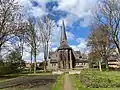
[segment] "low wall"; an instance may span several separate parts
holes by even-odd
[[[76,70],[71,70],[69,71],[54,71],[52,72],[53,76],[55,74],[62,74],[66,73],[71,74],[80,74],[80,71]]]
[[[55,74],[63,74],[65,72],[61,71],[54,71],[52,72],[53,76]]]
[[[78,71],[72,70],[74,71],[69,71],[69,74],[80,74],[80,71]]]

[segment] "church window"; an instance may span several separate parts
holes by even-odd
[[[52,66],[56,66],[55,62],[54,64],[53,62]]]
[[[82,65],[85,65],[85,63],[82,63]]]

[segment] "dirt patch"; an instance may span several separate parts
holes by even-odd
[[[35,76],[21,77],[18,78],[10,81],[8,82],[0,83],[0,89],[11,88],[20,88],[25,89],[36,88],[43,87],[41,88],[48,86],[49,89],[55,81],[57,77],[56,75],[52,76],[54,75],[42,75],[40,76]],[[38,89],[41,90],[43,89]]]

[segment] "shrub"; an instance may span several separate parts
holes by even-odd
[[[23,59],[22,61],[22,57],[20,52],[17,48],[15,51],[13,51],[6,56],[6,61],[5,59],[3,63],[3,59],[1,63],[0,61],[0,75],[3,74],[8,74],[21,72],[24,68],[25,67],[25,63]]]
[[[19,72],[17,65],[18,64],[10,63],[4,63],[4,65],[2,66],[0,66],[0,75],[7,74],[15,73]]]

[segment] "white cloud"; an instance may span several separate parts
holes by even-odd
[[[56,0],[32,0],[30,1],[35,1],[40,4],[42,3],[43,4],[54,1],[58,1]]]
[[[61,32],[61,28],[62,22],[61,24],[62,20],[61,19],[58,23],[59,26],[56,26],[54,30],[52,30],[52,38],[50,42],[50,45],[53,46],[59,46],[60,42]],[[71,32],[67,31],[66,32],[66,33],[68,41],[71,41],[76,39],[75,35]],[[65,21],[65,26],[66,26],[66,22]],[[66,28],[66,27],[65,27],[65,28]]]
[[[15,50],[16,47],[20,47],[20,42],[17,41],[13,43],[14,42],[8,41],[7,40],[2,48],[1,55],[4,57],[10,53],[11,51]]]
[[[74,49],[72,50],[79,51],[79,50],[83,53],[88,53],[89,52],[89,48],[88,50],[86,43],[87,45],[87,40],[86,42],[85,38],[78,38],[76,39],[78,44],[76,45],[69,45]],[[25,61],[30,62],[31,58],[30,53],[30,47],[27,46],[27,44],[24,44],[24,51],[23,58]],[[14,46],[9,42],[6,42],[7,49],[3,49],[2,51],[3,53],[1,54],[4,54],[8,52],[8,50],[13,50]],[[43,61],[44,59],[43,60],[44,56],[44,55],[42,51],[38,53],[37,56],[37,62]],[[58,44],[56,47],[51,47],[51,51],[55,51],[59,46]],[[56,37],[57,42],[56,40],[56,43],[60,42],[59,41],[59,39],[58,41]],[[16,44],[18,44],[17,41]],[[57,33],[56,36],[57,38]],[[60,33],[59,32],[59,34],[60,34]],[[54,36],[54,38],[55,38],[55,37]],[[53,44],[53,43],[52,42],[52,44]],[[14,45],[15,45],[15,44],[14,43]]]
[[[31,51],[30,47],[26,44],[24,44],[24,48],[23,59],[28,62],[30,62],[31,58],[31,56],[30,51]],[[43,61],[43,54],[44,56],[42,49],[42,47],[38,48],[41,50],[37,53],[36,61],[37,59],[37,62]],[[33,58],[34,60],[34,57]]]
[[[81,51],[81,53],[88,53],[89,52],[89,48],[87,46],[87,40],[86,42],[85,38],[77,38],[78,45],[70,45],[73,49],[73,50],[77,51]]]
[[[69,14],[67,15],[66,20],[69,24],[67,25],[72,25],[73,22],[82,18],[84,20],[80,22],[81,26],[85,26],[89,25],[91,20],[92,20],[92,12],[90,11],[94,10],[94,8],[97,2],[97,0],[59,0],[58,2],[58,6],[57,10],[62,10],[67,12],[71,14]]]
[[[47,14],[45,4],[46,3],[40,0],[17,0],[19,4],[19,5],[23,6],[22,11],[25,16],[25,19],[27,17],[28,19],[29,16],[40,17],[46,14]],[[34,3],[31,1],[37,2],[39,6],[35,6],[31,3]]]
[[[75,39],[78,44],[76,45],[69,45],[74,49],[72,50],[79,51],[80,50],[83,54],[84,52],[87,53],[88,51],[88,49],[86,43],[87,45],[87,40],[86,42],[85,38],[77,38],[72,32],[66,31],[68,41],[73,41],[74,40],[75,42]],[[60,25],[57,27],[55,28],[57,29],[53,30],[52,34],[53,32],[53,37],[51,43],[50,41],[51,47],[52,52],[53,50],[54,52],[57,48],[58,46],[59,48],[60,40],[61,28],[59,26],[63,25],[62,24],[62,20],[64,19],[60,19],[57,24]],[[67,23],[65,20],[65,27]],[[56,47],[52,47],[52,46],[54,46]]]
[[[20,47],[20,42],[16,41],[18,42],[12,43],[9,41],[7,41],[2,49],[1,54],[4,59],[6,56],[7,55],[12,51],[15,50],[16,46],[18,48],[19,45]],[[30,62],[31,58],[30,51],[30,47],[28,46],[26,45],[28,44],[24,44],[24,49],[23,56],[23,60],[28,61],[26,62]],[[42,51],[40,51],[37,55],[37,62],[43,61],[43,55],[44,55]],[[40,50],[42,50],[41,48]]]
[[[72,33],[67,31],[66,34],[67,34],[67,38],[70,42],[70,40],[75,40],[75,35]]]
[[[27,61],[28,61],[32,60],[30,58],[30,54],[31,53],[27,52],[24,51],[23,55],[23,59]]]
[[[28,62],[30,62],[31,58],[31,57],[30,53],[26,52],[24,52],[23,59]],[[43,57],[44,59],[44,54],[43,53],[39,53],[36,58],[37,62],[40,62],[44,60]],[[33,59],[34,60],[34,56]],[[34,62],[35,61],[33,61],[33,62]]]
[[[96,5],[97,0],[58,0],[58,6],[57,10],[61,10],[65,11],[69,13],[66,18],[61,18],[57,23],[59,26],[56,26],[54,30],[51,32],[53,33],[52,38],[50,42],[51,48],[54,52],[55,51],[59,45],[60,41],[60,37],[61,29],[60,27],[62,25],[61,21],[64,20],[65,22],[66,28],[68,25],[72,25],[73,22],[78,20],[82,18],[84,20],[80,22],[80,25],[86,27],[84,26],[88,26],[91,21],[91,19],[92,15],[91,10],[93,10],[95,3]],[[30,14],[31,15],[35,17],[39,17],[38,16],[40,17],[46,14],[47,14],[47,13],[46,9],[45,4],[50,1],[54,1],[52,0],[17,0],[21,6],[24,6],[22,12],[23,10],[24,14],[26,14],[27,18]],[[87,45],[86,47],[87,41],[83,38],[79,38],[77,39],[78,45],[70,45],[75,51],[79,51],[80,50],[82,52],[88,52],[88,50]],[[30,48],[27,46],[25,46],[26,50],[24,52],[24,57],[23,55],[24,60],[30,61]],[[75,40],[76,38],[74,34],[72,33],[67,31],[67,36],[68,40]],[[37,59],[38,61],[43,60],[43,52],[41,52],[37,55]],[[35,8],[31,2],[31,1],[35,1],[41,6],[36,6]],[[8,46],[11,47],[11,46],[8,42]],[[53,47],[54,46],[56,47]]]
[[[52,30],[52,37],[50,41],[51,46],[53,46],[57,45],[58,47],[60,39],[61,28],[59,26],[55,26],[54,30]]]
[[[74,34],[70,32],[67,31],[67,35],[68,41],[73,40],[77,40],[75,41],[79,44],[75,45],[69,45],[74,49],[72,50],[79,51],[79,50],[83,53],[88,53],[89,51],[88,47],[87,46],[87,40],[84,38],[76,38]],[[57,28],[55,32],[54,30],[54,36],[53,36],[55,41],[53,42],[51,42],[51,46],[52,44],[51,49],[53,51],[54,51],[59,47],[60,39],[60,29],[61,31],[60,27],[58,30]],[[52,47],[52,46],[56,45],[56,47]],[[59,38],[59,39],[58,40],[58,38]]]
[[[60,27],[62,26],[63,19],[64,20],[65,28],[66,29],[69,22],[67,22],[67,20],[63,18],[61,19],[56,23],[60,26],[58,27],[59,29],[59,35],[60,37],[61,29]],[[69,40],[74,40],[75,39],[75,35],[72,33],[68,31],[66,31],[68,41]]]
[[[66,28],[68,25],[68,20],[67,22],[66,18],[62,18],[58,20],[57,24],[60,26],[62,26],[62,25],[63,20]]]
[[[42,8],[36,7],[32,7],[32,10],[30,11],[33,15],[35,17],[40,17],[46,14],[46,13]]]
[[[53,52],[57,50],[58,47],[55,47],[53,48],[52,49]]]

